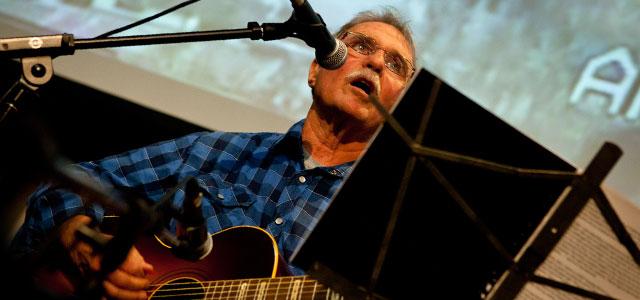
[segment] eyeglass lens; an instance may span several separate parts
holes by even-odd
[[[389,70],[403,78],[407,79],[410,68],[405,59],[399,53],[388,51],[379,47],[373,39],[365,35],[351,32],[347,32],[343,39],[345,44],[357,52],[364,55],[370,55],[374,53],[379,49],[384,52],[384,59],[385,65]]]

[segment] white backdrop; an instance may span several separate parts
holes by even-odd
[[[357,11],[388,5],[396,6],[411,22],[419,54],[419,65],[436,74],[474,100],[578,168],[584,168],[605,140],[611,141],[623,148],[624,156],[606,180],[607,185],[640,206],[640,80],[637,72],[640,60],[640,27],[640,2],[631,0],[507,1],[503,0],[447,1],[424,0],[366,1],[317,0],[310,2],[333,32]],[[305,77],[314,51],[299,40],[287,39],[272,42],[241,40],[79,51],[73,56],[57,58],[54,63],[57,74],[207,128],[237,131],[285,131],[294,121],[303,117],[311,101]],[[0,37],[68,32],[79,38],[90,38],[150,15],[182,1],[156,0],[42,0],[18,1],[0,0]],[[120,35],[246,28],[248,22],[283,22],[291,13],[290,1],[286,0],[219,0],[200,2]]]

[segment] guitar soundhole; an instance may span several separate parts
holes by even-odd
[[[204,287],[199,281],[193,279],[185,278],[180,278],[168,282],[164,284],[153,293],[149,299],[204,299],[205,294]]]

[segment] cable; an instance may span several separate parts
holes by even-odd
[[[149,17],[143,19],[130,24],[110,31],[100,35],[95,38],[103,38],[111,36],[111,35],[119,33],[148,22],[181,8],[192,4],[201,0],[189,0],[176,5]]]

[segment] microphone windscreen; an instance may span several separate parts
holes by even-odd
[[[342,66],[346,60],[347,54],[348,54],[348,50],[346,46],[342,40],[336,39],[336,46],[334,50],[326,56],[322,57],[315,57],[321,67],[332,70],[336,69]]]

